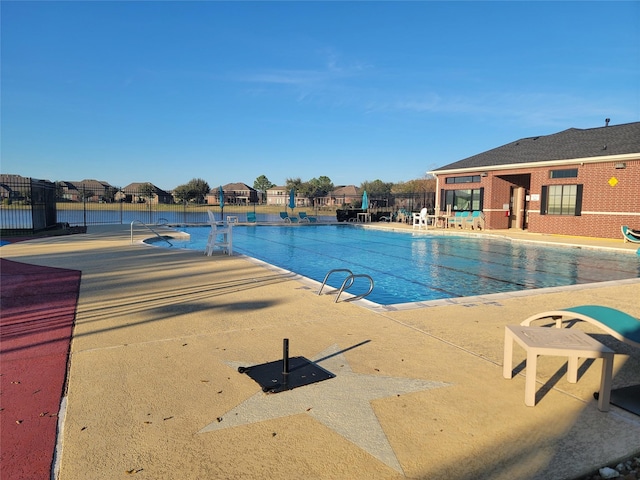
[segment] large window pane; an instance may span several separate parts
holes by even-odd
[[[554,185],[548,187],[548,200],[547,213],[551,215],[575,215],[576,209],[577,185]]]
[[[483,188],[479,189],[449,190],[444,191],[442,198],[443,202],[442,209],[445,210],[447,205],[451,205],[451,211],[465,211],[482,210],[482,196]]]
[[[473,211],[477,211],[481,210],[481,197],[480,192],[482,192],[478,189],[474,189],[473,191],[472,189],[472,195],[471,210]]]
[[[548,192],[548,202],[547,213],[551,215],[557,215],[561,214],[562,190],[562,186],[550,186]]]

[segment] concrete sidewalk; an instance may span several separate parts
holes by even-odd
[[[240,257],[206,256],[194,251],[174,251],[130,243],[128,227],[90,228],[88,234],[42,239],[2,247],[2,257],[27,263],[82,270],[82,282],[72,346],[63,427],[59,441],[59,478],[66,480],[131,478],[166,479],[264,479],[374,479],[412,478],[571,479],[640,451],[640,417],[613,406],[608,413],[599,412],[592,393],[599,389],[601,359],[581,366],[578,384],[566,382],[566,358],[541,357],[538,364],[538,406],[524,406],[524,372],[507,381],[502,376],[504,328],[538,312],[582,304],[614,306],[640,318],[640,279],[525,296],[505,295],[497,299],[399,310],[366,308],[356,303],[333,303],[333,296],[317,296],[309,282]],[[332,379],[278,394],[265,395],[254,381],[236,369],[281,359],[283,338],[289,338],[291,356],[305,356],[337,375]],[[591,325],[577,325],[616,350],[613,388],[640,383],[640,351],[613,340]],[[544,236],[565,243],[633,249],[621,241]],[[515,349],[516,363],[525,359],[523,350]],[[523,235],[517,232],[494,232],[501,235]],[[139,229],[136,241],[147,235]]]

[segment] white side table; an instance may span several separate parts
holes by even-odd
[[[613,366],[614,351],[594,339],[582,331],[566,328],[535,327],[508,325],[505,329],[505,339],[503,373],[504,378],[512,378],[513,346],[514,341],[524,348],[527,354],[526,365],[525,396],[525,406],[535,406],[535,389],[537,362],[538,355],[568,356],[568,382],[577,383],[578,358],[603,358],[600,389],[598,400],[598,409],[602,411],[609,411],[609,406]]]
[[[362,213],[357,213],[357,220],[358,222],[367,223],[371,221],[371,214],[366,212]]]

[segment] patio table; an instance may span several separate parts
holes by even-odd
[[[605,346],[582,331],[567,328],[531,327],[517,325],[508,325],[505,329],[505,338],[503,372],[504,378],[512,378],[513,345],[514,341],[524,348],[527,354],[526,363],[525,398],[525,406],[535,406],[535,388],[537,364],[537,357],[541,355],[568,356],[568,383],[577,383],[578,358],[603,358],[600,388],[598,398],[598,409],[602,411],[608,411],[610,398],[613,366],[614,351]]]

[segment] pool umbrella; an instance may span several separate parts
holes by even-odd
[[[293,188],[290,190],[289,201],[289,206],[291,209],[293,214],[293,209],[294,209],[296,205],[295,200],[295,191]]]
[[[219,189],[219,203],[221,210],[221,221],[224,222],[223,209],[224,211],[224,194],[222,186],[220,186]]]
[[[368,196],[366,190],[365,190],[362,197],[362,209],[366,211],[368,210],[369,206]]]

